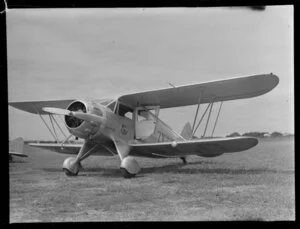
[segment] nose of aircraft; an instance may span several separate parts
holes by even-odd
[[[106,118],[102,116],[102,117],[98,115],[85,113],[79,112],[71,112],[71,116],[75,117],[75,118],[90,122],[93,126],[93,124],[98,125],[105,125],[106,121]]]

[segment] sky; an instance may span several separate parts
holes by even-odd
[[[8,102],[21,101],[90,98],[108,98],[135,92],[170,87],[169,83],[176,86],[257,74],[274,73],[279,77],[280,81],[277,87],[267,94],[254,98],[224,102],[214,136],[223,136],[236,131],[242,133],[253,131],[262,131],[271,132],[276,131],[294,133],[294,38],[293,6],[285,6],[267,6],[264,11],[255,11],[245,8],[224,7],[178,8],[151,8],[59,9],[14,9],[7,12],[7,34]],[[39,116],[15,109],[9,106],[9,138],[22,137],[26,140],[52,140],[51,136]],[[197,105],[184,107],[165,109],[160,110],[160,118],[170,125],[176,131],[180,132],[187,121],[193,122]],[[201,136],[205,125],[201,125],[195,135]],[[212,120],[216,118],[218,105],[213,108]],[[208,128],[209,135],[214,124],[212,121]],[[200,106],[200,113],[204,111],[204,106]]]

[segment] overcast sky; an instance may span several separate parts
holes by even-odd
[[[245,8],[229,8],[223,7],[201,8],[111,9],[26,9],[10,10],[7,14],[8,90],[9,101],[72,99],[88,97],[102,98],[112,97],[133,92],[169,87],[168,82],[178,85],[272,72],[280,77],[279,85],[269,93],[255,98],[225,102],[223,106],[215,133],[216,136],[224,136],[235,131],[242,133],[250,131],[277,131],[294,133],[294,115],[293,10],[293,6],[268,6],[265,11],[255,11]],[[51,139],[50,135],[38,116],[9,107],[9,139],[20,137],[27,139]],[[181,131],[186,121],[193,122],[196,106],[183,107],[161,110],[160,117],[177,131]],[[196,135],[200,136],[203,131],[203,125]],[[214,123],[209,126],[209,134]],[[216,117],[216,109],[212,117]]]

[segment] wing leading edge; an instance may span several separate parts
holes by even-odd
[[[132,144],[130,145],[131,149],[129,154],[133,156],[150,157],[179,157],[191,155],[196,155],[204,157],[213,157],[218,156],[224,153],[231,153],[243,151],[251,148],[258,144],[258,140],[256,138],[246,137],[235,137],[233,138],[224,138],[206,139],[202,139],[187,141],[178,142],[175,144],[174,142],[152,143]]]

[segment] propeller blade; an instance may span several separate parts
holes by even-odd
[[[68,110],[59,108],[47,107],[43,107],[42,109],[46,112],[53,114],[61,115],[65,115],[72,116],[72,112]]]
[[[49,107],[43,107],[42,109],[47,112],[52,114],[61,115],[65,115],[70,116],[86,121],[96,124],[101,125],[99,124],[105,123],[105,121],[106,119],[97,115],[84,113],[82,112],[78,112],[70,111],[65,109]]]
[[[80,112],[72,112],[72,116],[73,116],[79,119],[94,123],[99,124],[104,123],[105,121],[105,119],[97,115],[84,113]]]

